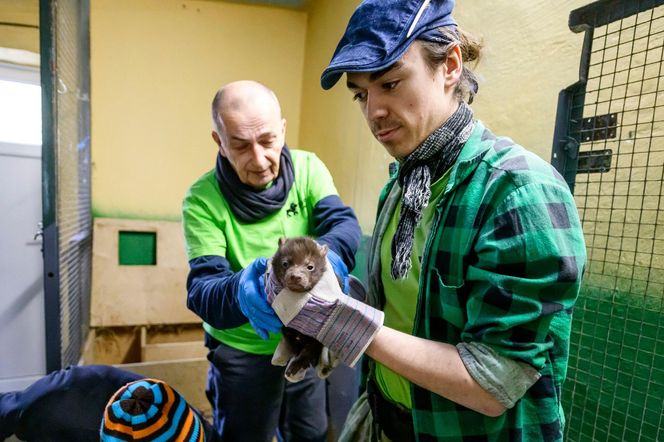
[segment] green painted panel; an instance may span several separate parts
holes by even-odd
[[[120,265],[156,265],[156,232],[119,231],[119,254],[118,261]]]

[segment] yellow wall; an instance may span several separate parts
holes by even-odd
[[[387,177],[387,166],[390,158],[383,148],[372,136],[351,96],[343,85],[345,80],[340,81],[337,86],[329,91],[323,91],[320,86],[320,74],[327,65],[346,26],[348,19],[360,1],[354,0],[337,0],[333,1],[314,1],[310,3],[304,78],[303,83],[302,119],[300,139],[303,148],[316,152],[330,169],[342,199],[356,210],[364,233],[370,232],[378,194]]]
[[[485,57],[476,70],[480,77],[480,91],[473,107],[477,117],[483,120],[496,134],[509,136],[549,161],[557,99],[560,90],[576,81],[583,37],[568,30],[567,22],[570,11],[590,2],[586,0],[566,0],[553,2],[546,0],[464,0],[457,2],[455,16],[461,27],[483,37],[486,46]],[[373,226],[377,196],[387,177],[387,166],[391,159],[369,133],[359,111],[341,82],[330,91],[324,93],[319,85],[319,77],[329,60],[351,14],[360,0],[312,1],[309,7],[309,24],[303,88],[301,144],[318,153],[330,168],[343,199],[355,208],[364,232],[368,234]]]
[[[369,232],[373,224],[377,195],[387,176],[387,164],[392,160],[373,138],[342,83],[326,93],[319,86],[319,74],[327,64],[349,18],[360,0],[311,0],[305,12],[301,11],[212,1],[136,0],[94,0],[91,4],[93,207],[95,215],[136,218],[179,219],[179,203],[189,183],[213,165],[215,148],[210,138],[209,100],[218,86],[239,78],[253,78],[265,83],[278,93],[288,120],[288,144],[316,152],[330,168],[343,200],[356,208],[364,231]],[[462,27],[483,37],[486,47],[483,60],[476,70],[480,78],[480,92],[473,107],[476,113],[496,134],[507,135],[549,160],[558,91],[577,80],[582,35],[567,30],[568,12],[589,2],[585,0],[495,0],[488,8],[485,0],[458,0],[455,15]],[[5,0],[0,3],[0,15],[36,22],[35,1]],[[0,29],[0,37],[7,41],[7,29]],[[14,46],[28,48],[17,39]],[[24,18],[31,7],[32,18]]]
[[[33,53],[39,53],[39,30],[36,28],[39,24],[39,9],[38,0],[0,0],[0,23],[9,23],[13,24],[26,25],[31,27],[17,26],[13,26],[0,24],[0,48],[7,48],[16,49]],[[22,63],[24,58],[16,60],[4,51],[0,51],[0,61]]]
[[[7,23],[30,26],[31,27],[0,25],[0,47],[19,49],[35,52],[39,52],[39,30],[34,27],[39,25],[39,7],[38,0],[0,0],[0,23]]]
[[[218,87],[230,81],[249,78],[261,81],[278,94],[288,124],[287,142],[298,145],[302,76],[307,15],[303,12],[266,7],[204,1],[146,0],[93,0],[91,4],[91,80],[93,213],[97,216],[155,219],[179,219],[181,199],[189,185],[199,176],[214,166],[216,147],[211,138],[210,102]]]
[[[485,46],[484,56],[476,70],[480,78],[480,91],[473,106],[477,118],[481,118],[496,135],[508,136],[545,159],[550,161],[558,92],[578,80],[578,75],[583,35],[571,33],[567,25],[570,11],[590,3],[590,0],[567,0],[561,1],[539,0],[494,0],[489,8],[485,0],[464,0],[457,2],[455,17],[462,27],[483,38]]]

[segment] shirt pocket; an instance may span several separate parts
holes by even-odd
[[[444,279],[440,274],[437,269],[433,268],[430,274],[430,292],[429,296],[430,312],[432,318],[440,318],[460,332],[467,322],[465,289],[465,285],[463,281],[457,285],[449,285],[445,283]]]

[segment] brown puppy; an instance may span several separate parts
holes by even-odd
[[[307,292],[316,285],[325,271],[327,263],[326,257],[328,249],[326,245],[319,245],[313,239],[306,237],[297,237],[288,239],[280,238],[279,243],[279,248],[272,259],[271,264],[275,279],[280,286],[287,288],[294,292]],[[286,377],[292,381],[301,380],[307,368],[311,366],[316,368],[320,377],[326,377],[336,364],[331,361],[329,353],[317,340],[288,327],[283,327],[282,332],[285,342],[285,356],[282,352],[283,348],[279,348],[272,361],[277,365],[283,365],[287,360]]]

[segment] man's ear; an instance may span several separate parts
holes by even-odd
[[[224,152],[224,150],[222,146],[222,142],[219,135],[216,131],[212,130],[211,135],[215,143],[218,147],[220,154],[225,157],[226,156]]]
[[[215,143],[218,147],[221,147],[221,141],[219,136],[217,132],[213,130],[211,133],[211,135]]]
[[[445,83],[445,87],[455,87],[460,81],[463,69],[463,59],[459,45],[456,45],[448,51],[447,57],[443,65],[444,69]]]
[[[282,118],[282,131],[281,135],[282,141],[281,145],[285,144],[286,138],[286,134],[287,120],[284,118]]]

